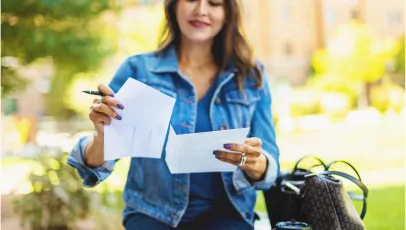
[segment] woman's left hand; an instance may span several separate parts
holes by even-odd
[[[262,143],[261,139],[253,137],[254,138],[247,138],[244,144],[234,144],[232,143],[224,144],[224,148],[232,151],[236,151],[240,153],[233,153],[222,151],[214,151],[213,153],[217,159],[240,167],[253,181],[260,179],[265,172],[267,165],[267,161],[266,157],[262,153]],[[245,153],[245,164],[241,165],[243,157]]]

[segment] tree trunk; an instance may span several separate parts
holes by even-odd
[[[67,90],[72,82],[74,74],[71,69],[66,66],[56,64],[56,74],[52,79],[51,88],[49,93],[46,97],[46,103],[47,115],[56,117],[58,118],[67,119],[71,117],[75,114],[72,110],[67,107],[64,101],[67,94]]]
[[[366,101],[366,105],[368,108],[371,104],[371,95],[372,83],[368,82],[366,82],[365,85],[365,93]]]

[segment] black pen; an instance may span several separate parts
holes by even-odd
[[[84,90],[81,92],[85,92],[84,93],[93,95],[104,96],[101,92],[92,90]]]
[[[83,90],[82,92],[86,93],[87,94],[102,96],[107,96],[102,93],[98,91],[92,90]],[[114,97],[114,93],[108,96]]]

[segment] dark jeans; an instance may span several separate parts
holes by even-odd
[[[140,213],[137,213],[130,216],[124,224],[126,230],[162,230],[183,229],[187,230],[191,229],[196,230],[200,229],[209,230],[253,230],[254,228],[244,221],[242,217],[233,209],[229,209],[219,208],[207,213],[201,215],[191,222],[181,222],[177,228],[173,228],[155,219]]]

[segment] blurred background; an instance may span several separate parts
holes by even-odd
[[[90,134],[93,127],[86,117],[93,98],[80,90],[95,88],[99,82],[107,84],[121,62],[128,56],[155,49],[162,24],[163,0],[101,0],[97,1],[67,0],[52,1],[4,0],[2,6],[1,74],[2,104],[1,216],[3,229],[121,229],[122,193],[128,167],[129,159],[120,160],[111,177],[94,189],[83,189],[75,171],[65,164],[66,156],[79,137]],[[305,155],[316,155],[326,161],[345,160],[353,164],[370,190],[367,215],[364,220],[368,229],[404,229],[405,225],[405,69],[405,6],[402,0],[243,0],[245,29],[257,57],[264,62],[268,70],[273,98],[273,112],[281,155],[282,171],[291,169],[296,160]],[[257,229],[269,229],[263,197],[259,192],[256,210],[262,218],[257,224]]]

